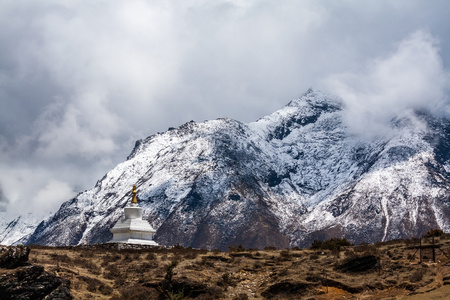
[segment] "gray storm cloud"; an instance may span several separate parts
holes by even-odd
[[[387,119],[398,111],[423,105],[439,107],[446,94],[447,71],[450,59],[450,28],[447,14],[450,4],[446,1],[401,0],[397,1],[289,1],[225,1],[66,1],[43,0],[38,2],[14,1],[0,1],[0,148],[0,189],[16,210],[28,208],[38,211],[55,210],[61,202],[90,187],[109,170],[124,159],[131,150],[135,140],[191,120],[200,121],[228,116],[248,123],[278,109],[311,87],[324,85],[344,99],[348,108],[347,123],[355,128],[364,120],[370,119],[371,129],[360,133],[382,132]]]

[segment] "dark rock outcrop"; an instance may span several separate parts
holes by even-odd
[[[25,265],[28,261],[28,257],[30,250],[29,248],[21,245],[15,247],[5,246],[0,246],[0,268],[13,269]]]
[[[317,285],[317,284],[305,282],[296,282],[284,281],[272,285],[265,291],[261,294],[264,298],[269,299],[275,298],[276,299],[283,298],[292,299],[300,297],[306,295],[313,287]]]
[[[29,247],[19,246],[16,247],[1,247],[0,262],[1,260],[0,275],[0,300],[19,299],[58,299],[62,300],[67,299],[73,299],[70,290],[70,281],[59,277],[51,273],[44,271],[44,266],[28,264],[28,255],[30,251]]]
[[[349,260],[343,264],[337,267],[337,271],[338,270],[342,272],[359,273],[371,271],[375,270],[379,265],[379,258],[373,255],[366,255],[368,256],[356,257]]]

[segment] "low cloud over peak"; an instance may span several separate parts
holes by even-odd
[[[444,69],[438,42],[428,31],[420,30],[413,33],[398,43],[393,52],[388,55],[369,60],[358,72],[350,72],[332,75],[327,78],[326,84],[331,92],[342,98],[346,106],[346,123],[354,132],[368,136],[375,136],[385,134],[389,129],[389,123],[393,117],[400,115],[409,110],[420,109],[425,109],[435,113],[448,112],[448,104],[449,73]]]

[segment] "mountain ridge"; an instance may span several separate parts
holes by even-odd
[[[225,118],[197,123],[193,121],[137,141],[127,160],[110,171],[91,189],[64,203],[57,213],[41,223],[24,242],[52,245],[80,244],[85,240],[90,243],[107,242],[111,237],[109,230],[122,215],[122,209],[130,198],[132,184],[137,185],[144,216],[157,231],[155,240],[162,245],[180,244],[185,246],[226,249],[231,245],[241,244],[247,248],[307,246],[315,239],[345,236],[357,243],[416,236],[437,227],[450,231],[450,224],[446,219],[450,214],[450,120],[443,118],[437,118],[426,112],[406,112],[392,121],[390,135],[364,141],[351,132],[342,120],[346,108],[339,99],[322,92],[310,89],[301,97],[290,102],[284,108],[249,124]]]

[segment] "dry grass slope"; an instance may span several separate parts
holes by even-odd
[[[71,281],[71,293],[78,299],[281,299],[399,299],[403,297],[425,297],[430,293],[447,293],[450,298],[450,290],[446,284],[450,284],[450,273],[449,260],[443,252],[450,254],[450,237],[445,235],[436,240],[442,251],[436,249],[436,262],[432,262],[431,248],[422,250],[422,264],[419,257],[418,240],[400,240],[372,245],[344,246],[332,250],[316,249],[291,249],[277,250],[269,247],[262,251],[232,247],[229,252],[198,250],[176,246],[170,249],[161,248],[129,249],[118,250],[113,247],[104,245],[95,245],[75,247],[49,247],[31,246],[30,262],[45,266],[46,270]]]

